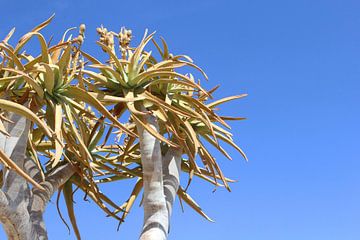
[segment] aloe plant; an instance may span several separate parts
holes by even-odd
[[[82,50],[85,38],[85,25],[81,24],[78,31],[72,28],[65,31],[60,41],[53,45],[39,32],[52,21],[53,16],[26,34],[13,47],[9,42],[14,32],[13,28],[0,44],[0,157],[1,165],[0,218],[9,239],[48,239],[42,216],[47,203],[55,192],[64,196],[68,214],[77,239],[81,239],[80,231],[77,226],[73,200],[74,189],[80,189],[98,205],[103,211],[122,224],[143,189],[144,221],[140,239],[167,239],[172,208],[176,196],[205,218],[212,221],[187,192],[193,177],[198,177],[218,187],[225,187],[230,190],[229,183],[234,181],[225,177],[217,161],[211,153],[216,148],[227,158],[232,159],[219,142],[225,142],[236,149],[247,159],[242,150],[234,143],[226,120],[240,120],[244,118],[222,116],[217,113],[218,107],[224,103],[246,96],[242,95],[213,100],[212,94],[218,87],[206,91],[194,77],[199,72],[205,80],[207,75],[188,56],[171,54],[165,40],[161,38],[161,45],[154,39],[155,33],[145,33],[138,46],[132,46],[132,31],[122,27],[118,34],[103,27],[98,28],[99,40],[97,44],[107,57],[107,61],[101,61]],[[101,191],[101,185],[133,178],[137,179],[129,198],[119,205]],[[42,50],[37,54],[31,55],[26,52],[27,42],[36,37]],[[188,173],[189,178],[184,183],[180,178],[181,171]],[[146,50],[152,47],[156,54]]]

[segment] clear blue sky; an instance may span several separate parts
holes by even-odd
[[[287,1],[283,0],[249,0],[151,1],[43,1],[22,1],[1,3],[0,39],[15,25],[18,37],[55,12],[56,19],[45,34],[52,32],[58,37],[66,28],[83,23],[87,25],[87,45],[91,51],[96,36],[95,28],[101,24],[116,31],[122,26],[133,28],[136,39],[141,37],[145,28],[157,31],[158,35],[164,36],[175,53],[185,53],[193,57],[196,63],[205,69],[210,78],[209,87],[221,83],[221,89],[216,97],[244,93],[250,94],[246,99],[229,104],[222,109],[223,113],[245,116],[248,120],[232,124],[236,141],[247,153],[250,161],[246,164],[237,153],[228,147],[235,160],[219,159],[226,174],[240,181],[232,186],[232,194],[220,189],[213,193],[211,187],[196,180],[189,191],[216,223],[208,223],[188,208],[182,214],[177,201],[172,223],[170,239],[175,240],[191,239],[296,240],[360,240],[360,33],[360,1],[348,0]],[[143,220],[141,208],[135,207],[124,225],[116,232],[117,222],[108,218],[92,204],[83,202],[79,196],[76,211],[81,232],[84,240],[116,239],[136,240]],[[70,236],[56,213],[55,204],[50,204],[46,216],[50,240],[75,239],[72,232]],[[129,193],[126,183],[107,188],[115,194],[117,199],[125,199]],[[6,238],[0,233],[0,239]]]

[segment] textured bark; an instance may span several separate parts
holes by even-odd
[[[30,189],[26,181],[21,177],[17,175],[14,171],[3,169],[4,173],[3,184],[2,188],[3,194],[1,201],[2,201],[1,221],[3,222],[4,229],[10,239],[30,239],[32,235],[32,227],[28,224],[30,221],[30,216],[27,210],[27,207],[30,201]],[[19,167],[23,169],[25,158],[25,153],[30,123],[26,119],[15,114],[10,114],[8,118],[14,123],[5,123],[5,126],[11,137],[7,137],[0,133],[0,141],[1,147],[6,155],[10,157]]]
[[[37,189],[32,189],[32,200],[28,206],[28,211],[30,215],[32,223],[33,228],[37,235],[38,235],[38,239],[47,239],[47,234],[45,224],[43,218],[43,214],[45,210],[47,204],[53,195],[59,188],[62,185],[74,174],[74,168],[70,164],[66,164],[57,168],[54,172],[47,176],[45,181],[40,184],[45,188],[45,192]]]
[[[45,191],[31,189],[28,183],[20,176],[15,172],[11,170],[3,169],[4,173],[3,178],[3,185],[0,191],[0,219],[9,240],[42,240],[47,239],[47,234],[43,218],[43,214],[47,203],[56,190],[75,172],[70,164],[63,165],[47,176],[45,180],[41,178],[40,172],[33,160],[25,156],[30,123],[25,118],[15,114],[9,114],[9,119],[14,123],[4,124],[11,137],[7,137],[0,133],[0,148],[4,150],[5,154],[22,169],[37,181],[45,188]]]
[[[160,144],[159,140],[153,136],[138,123],[136,123],[140,141],[141,159],[143,170],[143,178],[144,196],[143,200],[144,214],[144,220],[142,232],[139,240],[163,240],[167,239],[168,225],[168,215],[163,187],[162,158]],[[159,131],[158,123],[153,115],[147,115],[144,119],[155,131]]]

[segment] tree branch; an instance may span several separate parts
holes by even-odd
[[[69,163],[66,164],[59,167],[51,174],[47,177],[45,181],[39,184],[45,188],[45,192],[38,189],[32,188],[32,200],[29,206],[29,211],[34,230],[37,234],[39,239],[47,239],[47,234],[45,224],[43,218],[43,213],[47,204],[53,195],[59,188],[62,185],[73,175],[75,171],[73,166]]]
[[[168,212],[169,228],[170,226],[170,218],[172,213],[173,203],[174,203],[179,186],[180,182],[181,162],[181,158],[182,152],[180,149],[176,149],[171,146],[163,157],[163,173],[164,185],[163,187],[166,200],[166,204]]]
[[[38,189],[33,188],[32,190],[33,194],[33,201],[31,207],[31,211],[44,211],[45,208],[47,203],[51,198],[52,196],[59,188],[62,185],[74,174],[75,170],[73,166],[69,163],[66,164],[61,166],[56,169],[53,173],[46,177],[46,180],[39,185],[43,186],[45,188],[45,192]]]

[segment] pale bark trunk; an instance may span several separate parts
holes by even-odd
[[[27,207],[30,202],[30,195],[31,195],[29,187],[26,181],[21,177],[17,175],[14,171],[3,169],[4,174],[2,190],[1,219],[4,229],[7,234],[9,239],[30,239],[32,235],[32,227],[28,223],[30,221],[30,217]],[[0,133],[0,141],[1,147],[6,155],[10,157],[20,168],[24,169],[25,153],[30,123],[25,118],[15,114],[10,114],[8,118],[15,123],[5,123],[5,126],[11,137],[7,137]]]
[[[11,170],[3,169],[4,173],[2,190],[0,188],[0,219],[9,240],[44,240],[48,239],[46,230],[43,218],[43,214],[47,203],[56,190],[66,181],[70,178],[74,171],[71,165],[67,164],[58,168],[43,181],[40,177],[39,170],[33,160],[25,156],[30,123],[25,118],[15,114],[9,114],[9,119],[15,123],[5,123],[5,126],[11,137],[7,137],[0,133],[0,148],[21,168],[37,181],[45,188],[45,191],[31,189],[28,183],[20,176],[15,172]]]
[[[163,158],[163,168],[164,188],[164,192],[166,200],[166,204],[168,213],[168,227],[169,225],[168,233],[170,228],[170,222],[173,206],[179,186],[180,182],[181,164],[181,150],[170,147],[166,154]]]
[[[140,236],[140,240],[167,240],[168,224],[168,214],[163,187],[162,158],[160,144],[159,140],[153,136],[138,123],[137,124],[137,128],[140,141],[141,159],[143,171],[143,179],[144,195],[143,199],[144,215],[144,220],[142,232]],[[159,131],[158,123],[153,115],[147,115],[144,119],[155,131]]]

